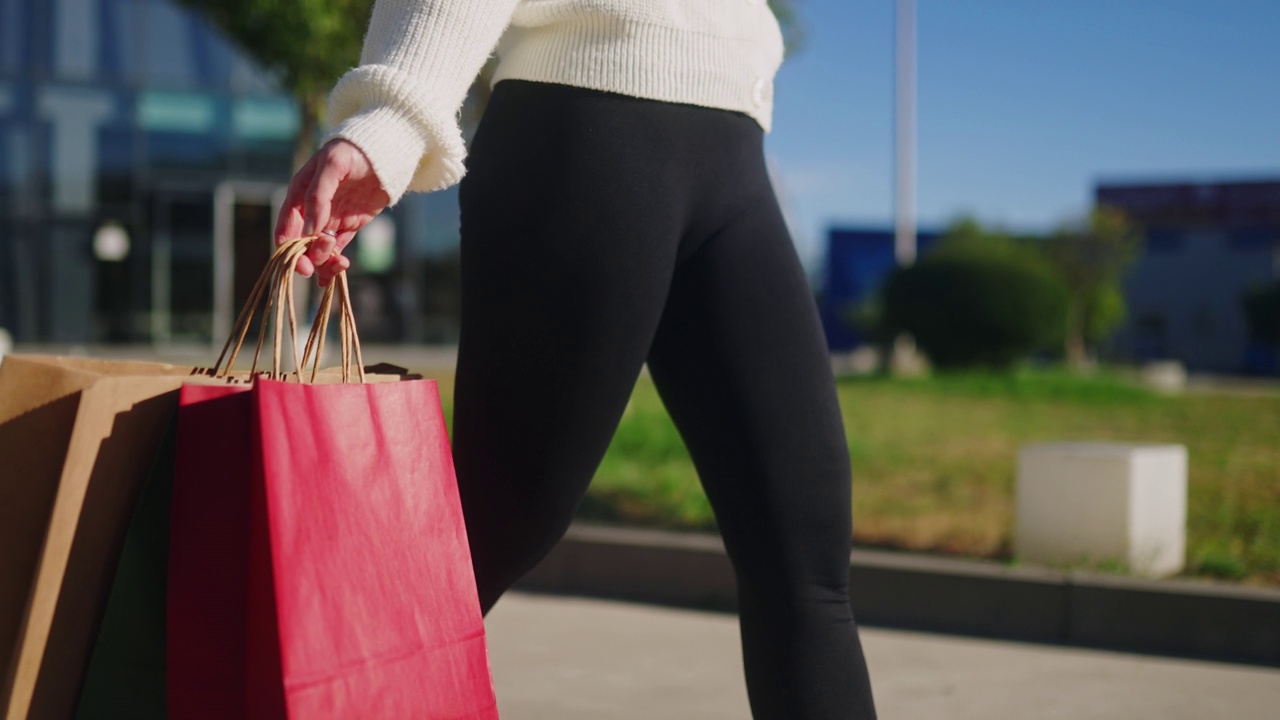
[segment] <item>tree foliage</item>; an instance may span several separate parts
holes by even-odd
[[[800,16],[798,5],[801,0],[769,0],[768,4],[778,21],[782,31],[786,52],[788,56],[802,49],[806,38],[805,28]]]
[[[914,265],[896,270],[887,281],[882,295],[886,322],[895,331],[908,332],[934,365],[944,370],[977,367],[1004,370],[1061,339],[1066,301],[1063,285],[1033,245],[1003,233],[987,231],[970,219],[955,223],[936,248]]]
[[[1142,251],[1143,238],[1139,229],[1117,210],[1103,207],[1095,210],[1082,221],[1064,225],[1051,235],[1045,245],[1046,256],[1066,288],[1068,303],[1064,352],[1069,366],[1080,367],[1087,363],[1088,347],[1099,342],[1112,333],[1124,319],[1125,310],[1121,286],[1124,272]]]

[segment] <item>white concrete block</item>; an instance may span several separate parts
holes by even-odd
[[[1142,367],[1140,373],[1143,383],[1148,387],[1159,392],[1169,394],[1181,393],[1186,389],[1187,381],[1187,373],[1183,363],[1176,361],[1159,361],[1148,363]]]
[[[1187,454],[1184,446],[1107,443],[1049,443],[1023,447],[1017,462],[1015,554],[1026,561],[1056,564],[1078,564],[1122,562],[1137,574],[1152,576],[1174,575],[1184,568],[1187,506]]]

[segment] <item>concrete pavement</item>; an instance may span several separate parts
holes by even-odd
[[[735,616],[587,599],[513,593],[502,599],[487,620],[491,658],[502,717],[512,720],[742,720],[750,717],[741,672],[737,625]],[[1274,718],[1280,705],[1280,670],[869,628],[862,631],[881,719],[980,720],[1028,718],[1055,720],[1231,719]]]
[[[669,718],[693,720],[749,717],[741,675],[736,620],[730,615],[570,598],[515,594],[501,601],[489,620],[492,657],[501,707],[507,720],[617,720]],[[882,718],[1099,718],[1280,718],[1280,670],[918,633],[864,628],[863,634]],[[98,357],[136,357],[202,365],[215,355],[205,348],[171,348],[146,354],[130,347],[107,353],[100,348],[27,348],[23,351],[92,354]],[[367,352],[366,358],[423,370],[447,370],[455,357],[451,348],[432,351]]]

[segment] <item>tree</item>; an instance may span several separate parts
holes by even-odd
[[[1000,232],[985,230],[973,220],[965,219],[954,223],[936,248],[912,266],[895,270],[883,289],[883,311],[889,332],[908,332],[934,365],[943,370],[977,367],[1005,370],[1035,352],[1061,340],[1066,301],[1062,283],[1033,245]]]
[[[1080,370],[1087,364],[1089,346],[1103,340],[1123,321],[1125,310],[1123,298],[1120,288],[1124,271],[1141,253],[1143,240],[1141,232],[1118,210],[1100,206],[1083,221],[1064,225],[1052,234],[1044,246],[1046,255],[1067,290],[1067,314],[1064,350],[1067,365]]]
[[[176,0],[181,4],[203,15],[265,69],[277,75],[283,86],[297,102],[301,122],[295,143],[294,167],[300,167],[313,152],[317,132],[322,123],[328,93],[341,75],[358,63],[362,43],[375,0]],[[795,6],[800,0],[769,0],[769,6],[779,20],[789,54],[803,42],[803,29]],[[488,95],[488,82],[492,75],[492,65],[487,65],[469,95],[466,117],[475,121],[482,114]]]
[[[769,0],[768,5],[773,12],[778,21],[782,31],[786,55],[789,56],[800,50],[803,46],[805,41],[805,30],[797,6],[801,0]]]

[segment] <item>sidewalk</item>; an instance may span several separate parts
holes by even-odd
[[[501,714],[516,720],[743,720],[750,717],[741,672],[737,624],[735,616],[586,599],[513,593],[501,600],[486,622]],[[1230,718],[1234,720],[1272,718],[1280,704],[1280,670],[867,628],[861,629],[881,719],[973,720],[1016,719],[1128,720]]]

